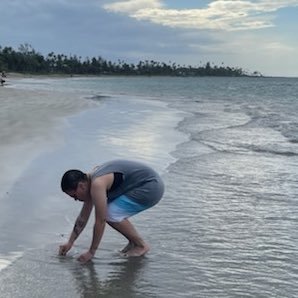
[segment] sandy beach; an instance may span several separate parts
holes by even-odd
[[[44,89],[39,87],[40,79],[25,77],[26,84],[35,84],[37,91],[17,83],[25,78],[12,79],[12,86],[6,86],[1,89],[1,101],[2,107],[0,117],[1,135],[0,158],[1,165],[5,170],[0,177],[1,191],[0,199],[2,204],[0,218],[1,236],[0,259],[0,290],[7,297],[90,297],[112,293],[121,293],[126,297],[134,296],[134,279],[138,279],[138,270],[147,265],[145,260],[137,262],[122,258],[118,252],[127,242],[107,227],[104,242],[101,246],[100,258],[95,258],[90,266],[82,267],[75,258],[84,251],[89,242],[92,229],[92,219],[88,225],[85,232],[78,241],[75,248],[66,259],[57,256],[58,248],[68,237],[80,207],[69,200],[60,190],[60,179],[64,171],[69,168],[80,168],[86,171],[91,169],[97,164],[113,158],[125,158],[145,160],[156,167],[159,171],[164,172],[167,166],[174,158],[168,153],[173,150],[180,137],[174,135],[174,126],[180,118],[173,113],[164,111],[164,104],[144,102],[138,103],[128,98],[124,103],[116,98],[108,102],[98,96],[96,101],[88,99],[93,95],[80,92],[48,90],[48,82],[43,82],[53,78],[41,78],[41,84],[45,84]],[[171,139],[170,126],[173,126],[173,140],[165,143],[161,140],[166,129]],[[147,117],[154,118],[154,124],[144,121]],[[149,236],[150,231],[146,230],[145,235]],[[57,286],[57,281],[61,281],[61,286]],[[49,277],[49,271],[54,273]],[[135,157],[136,152],[140,157]]]
[[[69,94],[57,92],[34,91],[10,88],[12,86],[6,86],[0,89],[1,104],[0,115],[0,125],[2,129],[0,130],[1,145],[0,164],[3,165],[5,175],[1,176],[0,183],[1,191],[5,190],[10,179],[17,176],[24,165],[29,163],[39,152],[41,146],[48,144],[52,146],[61,142],[60,128],[64,118],[68,116],[89,108],[97,104],[90,101],[83,101],[80,97],[73,94]],[[9,78],[10,82],[14,82],[24,77]]]
[[[0,176],[0,295],[6,298],[57,297],[209,297],[237,298],[242,297],[295,297],[297,292],[297,205],[297,98],[297,79],[210,78],[127,78],[123,77],[73,78],[9,78],[9,85],[0,88],[0,164],[2,170]],[[108,226],[94,260],[86,266],[79,265],[77,258],[90,244],[93,225],[93,217],[67,257],[58,257],[58,247],[68,238],[81,206],[60,191],[60,179],[65,170],[75,167],[87,172],[96,165],[114,158],[137,159],[149,164],[162,175],[166,186],[164,198],[153,208],[131,219],[151,247],[151,251],[142,259],[123,258],[118,251],[126,245],[126,240]]]

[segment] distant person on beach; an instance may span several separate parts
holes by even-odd
[[[5,72],[2,71],[1,73],[1,77],[0,80],[1,86],[3,86],[5,82],[5,79],[3,78],[6,78]]]
[[[95,209],[95,222],[93,230],[93,238],[89,250],[81,255],[78,260],[84,263],[88,261],[94,256],[103,235],[106,223],[119,232],[128,239],[128,244],[120,251],[126,256],[142,256],[149,250],[149,246],[140,236],[128,218],[157,204],[162,197],[164,190],[164,185],[162,180],[158,174],[151,168],[139,162],[123,160],[114,160],[97,167],[91,173],[84,173],[79,170],[70,170],[64,173],[61,182],[62,191],[71,197],[84,203],[80,213],[76,220],[73,230],[67,243],[59,247],[59,254],[64,256],[69,251],[80,234],[86,225],[94,205]]]

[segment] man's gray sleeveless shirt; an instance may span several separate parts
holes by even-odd
[[[151,204],[156,202],[160,200],[163,194],[164,190],[164,185],[159,175],[151,168],[144,164],[140,162],[125,160],[113,160],[102,165],[96,168],[91,175],[92,180],[97,177],[112,173],[118,173],[122,174],[122,181],[117,187],[112,189],[112,191],[108,191],[107,194],[108,200],[111,201],[116,198],[122,195],[125,195],[137,202],[143,204]]]

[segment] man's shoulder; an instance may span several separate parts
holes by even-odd
[[[106,174],[102,174],[104,175],[94,177],[91,182],[91,187],[100,187],[107,186],[112,182],[114,178],[114,174],[112,173],[108,173]]]

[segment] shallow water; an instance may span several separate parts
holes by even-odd
[[[22,152],[22,146],[28,142],[40,144],[35,153],[25,152],[31,158],[22,164],[22,153],[18,153],[16,163],[8,157],[0,161],[9,168],[8,160],[19,175],[1,175],[0,184],[10,185],[1,195],[0,228],[0,250],[3,269],[0,274],[0,291],[7,297],[213,297],[295,297],[298,289],[297,189],[298,171],[298,79],[204,78],[119,78],[32,79],[13,82],[13,93],[23,94],[40,108],[33,111],[29,130],[34,138],[19,130],[19,139],[13,138],[13,126],[3,125],[10,142],[0,145],[0,152],[6,145],[16,152]],[[75,259],[91,242],[92,219],[68,258],[59,258],[56,254],[58,245],[68,237],[80,207],[59,192],[60,175],[71,166],[88,170],[97,164],[115,157],[140,159],[155,167],[162,175],[166,184],[166,195],[157,206],[131,219],[151,246],[151,251],[144,259],[123,259],[116,251],[126,244],[122,237],[108,228],[93,263],[82,267]],[[44,108],[52,112],[48,122],[38,118],[38,112]],[[14,110],[14,105],[2,102],[2,107]],[[61,92],[63,100],[57,103],[56,91]],[[3,113],[0,119],[14,119]],[[40,92],[47,96],[38,97]]]

